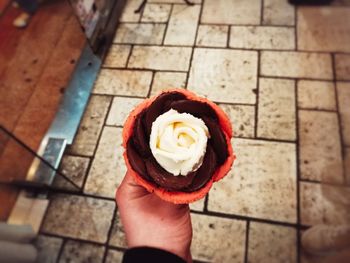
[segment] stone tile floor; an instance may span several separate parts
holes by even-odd
[[[350,184],[350,12],[349,1],[335,1],[332,7],[293,7],[284,0],[195,0],[195,6],[186,6],[182,0],[149,0],[141,15],[133,12],[143,0],[129,0],[112,46],[98,78],[76,138],[65,154],[60,170],[80,186],[79,191],[51,194],[52,200],[43,224],[38,245],[47,249],[40,256],[40,262],[120,262],[125,246],[124,234],[113,196],[126,170],[122,157],[121,134],[123,123],[129,111],[143,99],[166,88],[177,87],[186,88],[217,102],[230,116],[236,134],[232,142],[238,158],[231,173],[223,180],[215,185],[207,197],[191,205],[194,233],[192,248],[193,258],[200,262],[307,262],[314,262],[305,257],[299,245],[301,231],[314,224],[349,222],[349,212],[332,197],[349,194],[349,188],[333,184]],[[54,183],[60,187],[68,187],[61,179]]]

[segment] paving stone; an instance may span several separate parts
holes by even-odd
[[[231,171],[224,179],[219,182],[214,184],[212,189],[209,194],[208,210],[217,212],[226,213],[285,222],[295,223],[297,219],[296,210],[296,149],[295,144],[235,138],[233,141],[233,148],[237,155],[237,158]]]
[[[104,246],[91,244],[90,243],[80,242],[69,240],[65,243],[62,253],[60,257],[59,263],[68,262],[82,262],[80,263],[87,262],[100,262],[102,263],[104,252]]]
[[[333,82],[319,81],[300,80],[298,83],[298,107],[303,108],[321,110],[336,110],[335,88]]]
[[[237,0],[228,1],[224,0],[207,0],[204,2],[201,20],[202,23],[215,24],[224,24],[247,25],[256,25],[260,24],[261,8],[261,0],[247,0],[243,1]]]
[[[306,225],[327,224],[344,224],[350,222],[350,211],[348,208],[350,204],[350,188],[316,183],[302,182],[300,184],[300,209],[301,223]]]
[[[94,153],[99,136],[102,129],[103,124],[108,111],[109,106],[111,102],[111,98],[106,96],[100,96],[92,95],[90,99],[75,137],[73,143],[69,148],[68,152],[75,155],[92,156]]]
[[[188,88],[199,95],[207,97],[211,100],[219,102],[238,103],[249,103],[254,104],[256,100],[256,95],[254,92],[256,91],[257,75],[257,52],[251,51],[229,50],[201,48],[196,48],[194,52],[192,64],[189,79]]]
[[[296,140],[296,120],[295,87],[295,80],[289,80],[260,78],[259,87],[258,119],[257,133],[258,137],[265,138],[287,140]]]
[[[350,93],[350,83],[347,83],[337,82],[336,86],[338,95],[339,111],[341,119],[341,126],[343,139],[343,143],[347,146],[350,146]]]
[[[104,262],[109,263],[122,263],[122,261],[124,253],[123,252],[112,249],[109,249],[107,254],[106,261]]]
[[[200,6],[198,5],[188,6],[190,5],[174,5],[171,14],[168,24],[167,30],[164,41],[164,45],[193,45],[195,40],[200,11]]]
[[[248,262],[253,263],[261,263],[265,262],[274,263],[284,262],[293,263],[297,262],[297,233],[295,228],[268,224],[264,223],[250,222],[249,233]]]
[[[90,160],[89,158],[76,156],[64,155],[61,162],[59,169],[60,173],[67,177],[69,179],[73,181],[77,186],[81,188],[83,184],[86,175]],[[69,182],[62,176],[58,174],[56,174],[53,185],[59,188],[73,190],[78,191],[78,189]]]
[[[350,147],[345,147],[345,155],[344,162],[345,176],[346,182],[349,187],[350,185]]]
[[[350,80],[350,55],[348,54],[336,54],[335,57],[335,64],[336,76],[337,80]]]
[[[274,0],[264,0],[263,13],[263,21],[262,21],[264,25],[284,25],[293,26],[295,23],[295,10],[294,6],[293,6],[286,1]]]
[[[113,222],[109,244],[114,246],[122,248],[126,248],[127,246],[125,235],[124,228],[122,224],[120,219],[119,212],[117,212],[117,214],[116,218]]]
[[[186,73],[178,72],[156,72],[154,76],[153,84],[152,85],[151,94],[152,96],[157,94],[164,90],[166,90],[170,88],[185,88],[187,75]]]
[[[143,101],[143,99],[133,98],[118,97],[114,97],[112,104],[106,123],[108,125],[123,126],[126,120],[126,119],[132,110],[139,104]]]
[[[113,41],[115,43],[138,44],[161,44],[162,42],[165,30],[165,24],[147,24],[125,23],[121,23],[118,27],[116,34]]]
[[[149,3],[167,3],[180,4],[184,4],[184,0],[148,0]],[[197,4],[202,2],[202,0],[190,0],[191,3],[193,3]]]
[[[103,63],[102,67],[107,67],[122,68],[126,67],[127,61],[129,55],[131,50],[131,46],[129,45],[118,45],[114,44],[113,46],[112,44],[105,59]]]
[[[50,203],[41,230],[46,233],[56,234],[61,236],[93,241],[100,243],[103,243],[107,241],[107,237],[115,207],[115,202],[95,198],[73,195],[58,194],[51,196]]]
[[[314,51],[341,52],[349,52],[350,50],[350,28],[350,9],[341,7],[301,7],[297,9],[298,22],[297,27],[298,50]]]
[[[299,143],[300,166],[301,178],[305,179],[337,183],[343,183],[342,167],[341,146],[339,132],[339,125],[336,113],[315,111],[309,111],[299,110]],[[329,171],[333,171],[330,174]]]
[[[228,33],[228,26],[208,25],[199,25],[196,43],[197,46],[220,47],[226,47],[227,43]]]
[[[245,239],[246,227],[246,222],[244,221],[209,216],[196,214],[192,214],[193,238],[191,247],[192,257],[197,260],[208,262],[233,262],[237,263],[244,262]]]
[[[254,137],[255,115],[255,106],[243,105],[234,105],[220,104],[220,106],[228,116],[231,122],[233,128],[234,136],[235,137]]]
[[[170,15],[171,9],[171,5],[167,4],[146,4],[144,9],[141,21],[144,22],[162,22],[164,23],[168,21]]]
[[[332,80],[333,78],[332,66],[331,57],[329,54],[311,53],[299,52],[283,51],[279,52],[267,51],[263,51],[261,54],[261,64],[260,73],[264,76],[286,77],[297,78],[306,78],[319,79]]]
[[[294,28],[282,27],[258,26],[231,26],[230,37],[230,41],[229,46],[234,48],[255,49],[266,49],[289,50],[295,50],[295,32]]]
[[[144,0],[129,0],[127,1],[120,18],[120,22],[137,22],[140,20],[141,14],[142,13],[135,13],[135,10],[137,10],[142,2]]]
[[[106,197],[114,198],[116,189],[119,185],[124,177],[126,170],[126,168],[123,157],[122,136],[122,128],[110,127],[104,127],[100,141],[88,176],[84,190],[85,193],[93,194]]]
[[[195,202],[190,204],[190,209],[196,211],[203,211],[204,209],[205,198],[203,198]]]
[[[37,246],[38,252],[37,263],[56,263],[63,241],[61,238],[52,237],[43,235],[40,235],[36,238],[35,243],[36,248]]]
[[[97,94],[120,95],[131,96],[135,96],[146,97],[148,93],[152,79],[152,72],[148,71],[117,70],[113,69],[102,69],[99,74],[98,78],[97,78],[93,92]]]
[[[135,46],[132,51],[128,67],[131,68],[137,68],[146,69],[161,70],[188,71],[189,67],[190,57],[192,52],[192,48],[186,47],[174,47],[152,46]]]

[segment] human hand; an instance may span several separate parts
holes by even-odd
[[[137,184],[129,173],[127,172],[122,182],[117,191],[116,198],[122,224],[123,224],[127,242],[129,248],[143,246],[159,248],[173,253],[179,256],[188,262],[192,262],[190,248],[192,237],[192,230],[189,205],[177,205],[164,201],[154,194],[149,193],[147,190]]]

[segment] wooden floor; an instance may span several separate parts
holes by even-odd
[[[10,6],[5,9],[5,13],[1,15],[0,22],[0,124],[36,152],[56,113],[60,101],[85,43],[85,37],[75,16],[68,1],[50,1],[41,7],[35,15],[26,29],[17,29],[12,26],[13,20],[21,11]],[[0,145],[4,149],[0,150],[0,181],[4,182],[17,178],[24,178],[34,157],[26,150],[13,140],[9,140],[7,136],[2,135]],[[17,192],[13,189],[0,184],[0,220],[6,219],[16,198]],[[4,0],[0,0],[0,8],[5,5]]]

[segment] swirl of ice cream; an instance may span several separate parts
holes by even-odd
[[[150,141],[149,143],[152,154],[159,164],[167,171],[175,176],[182,175],[184,176],[197,170],[202,164],[206,150],[208,138],[210,137],[208,129],[203,120],[199,119],[188,113],[180,113],[176,110],[170,109],[170,110],[158,116],[156,120],[153,122],[150,137]]]

